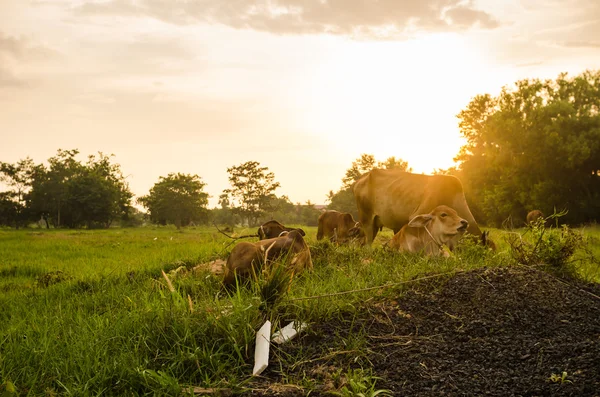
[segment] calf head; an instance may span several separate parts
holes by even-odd
[[[421,214],[416,216],[409,222],[408,227],[425,228],[435,242],[440,246],[458,238],[466,232],[468,226],[468,222],[460,217],[455,210],[445,205],[440,205],[427,214]]]

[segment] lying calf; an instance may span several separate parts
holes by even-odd
[[[228,257],[224,273],[224,284],[231,284],[235,282],[236,275],[240,278],[246,278],[259,272],[263,264],[269,265],[270,262],[279,258],[289,255],[287,268],[295,273],[307,269],[311,269],[313,266],[309,248],[303,238],[303,232],[300,230],[293,230],[278,237],[259,241],[255,243],[245,242],[238,243],[233,249]]]
[[[280,236],[282,232],[290,232],[296,230],[298,230],[302,236],[305,236],[305,232],[301,229],[292,228],[286,227],[277,221],[273,220],[267,222],[260,226],[257,232],[259,239],[261,240],[273,238]]]
[[[457,212],[453,209],[444,205],[437,207],[427,214],[416,215],[407,225],[403,226],[399,232],[395,234],[389,244],[389,247],[404,252],[424,252],[429,255],[439,256],[438,255],[449,256],[448,250],[443,249],[443,245],[448,245],[452,247],[455,243],[465,232],[468,226],[468,222],[458,216]]]

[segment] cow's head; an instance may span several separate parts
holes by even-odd
[[[421,214],[416,216],[409,222],[408,227],[425,228],[430,235],[439,245],[446,244],[451,240],[465,233],[468,226],[468,222],[460,217],[455,210],[445,205],[440,205],[427,214]]]
[[[357,241],[361,243],[364,243],[365,234],[364,231],[360,222],[355,222],[354,226],[348,230],[348,237],[350,240]]]

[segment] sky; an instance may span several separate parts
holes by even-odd
[[[114,154],[134,195],[145,195],[159,178],[173,172],[197,174],[205,181],[211,207],[216,205],[220,193],[229,186],[227,168],[253,160],[270,169],[281,186],[275,194],[288,196],[293,202],[325,204],[328,191],[338,191],[345,172],[362,153],[372,154],[380,161],[392,156],[406,160],[416,173],[449,168],[463,143],[456,116],[476,94],[498,94],[503,87],[525,78],[555,79],[562,71],[572,76],[600,66],[600,0],[133,0],[74,1],[70,0],[0,0],[0,161],[12,163],[28,156],[39,164],[56,154],[58,149],[79,149],[81,161],[98,152]]]

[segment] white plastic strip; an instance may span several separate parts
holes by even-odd
[[[271,326],[271,322],[267,320],[263,326],[259,329],[256,335],[256,342],[255,353],[254,357],[255,363],[252,376],[259,375],[267,368],[269,359],[269,355]]]
[[[293,321],[273,334],[271,341],[274,343],[281,344],[293,339],[296,335],[302,331],[307,327],[307,323],[299,323],[296,327],[296,323]]]

